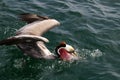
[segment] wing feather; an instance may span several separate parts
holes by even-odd
[[[26,13],[22,13],[22,15],[21,13],[19,17],[22,21],[26,21],[27,23],[31,23],[35,21],[39,21],[37,20],[41,21],[43,20],[50,19],[48,17],[44,16],[40,16],[36,14]]]
[[[40,36],[52,28],[53,28],[58,25],[60,24],[57,20],[53,19],[48,19],[46,20],[40,21],[36,21],[32,23],[26,25],[19,29],[16,33],[18,35],[22,34],[35,35]]]
[[[0,41],[0,45],[11,45],[23,43],[28,42],[35,42],[40,41],[44,42],[48,42],[50,41],[46,38],[40,36],[28,35],[20,35],[16,36],[13,36],[7,39]]]

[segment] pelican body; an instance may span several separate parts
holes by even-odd
[[[57,55],[57,56],[50,52],[48,48],[45,46],[45,42],[46,43],[50,41],[46,38],[41,36],[44,34],[44,33],[58,25],[60,25],[60,22],[56,21],[58,20],[48,18],[48,17],[39,16],[35,14],[34,14],[24,13],[26,14],[21,14],[20,18],[22,19],[20,20],[26,21],[28,24],[24,26],[18,30],[16,31],[16,35],[0,41],[0,45],[16,45],[20,50],[21,48],[21,52],[22,50],[24,54],[34,58],[38,58],[39,60],[39,58],[50,59],[54,59],[59,58],[63,60],[69,61],[70,60],[77,60],[78,58],[78,56],[77,56],[75,51],[73,47],[69,45],[64,42],[62,42],[57,46],[55,50]]]

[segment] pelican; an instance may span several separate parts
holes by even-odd
[[[34,58],[41,59],[39,58],[50,59],[54,59],[58,58],[65,61],[76,60],[78,59],[78,56],[74,48],[70,45],[66,44],[66,42],[60,42],[60,44],[56,47],[55,51],[57,55],[54,54],[50,52],[48,48],[45,45],[45,43],[48,43],[49,41],[48,39],[42,36],[44,33],[58,25],[60,25],[60,22],[54,19],[52,19],[48,17],[36,15],[36,14],[25,13],[20,15],[20,19],[23,21],[25,21],[29,24],[27,24],[18,30],[16,32],[15,36],[12,36],[6,39],[0,41],[0,45],[15,45],[22,51],[23,51],[24,54]]]

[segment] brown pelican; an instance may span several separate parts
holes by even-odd
[[[78,56],[75,51],[73,47],[69,45],[64,42],[62,42],[57,46],[55,50],[57,54],[57,55],[54,54],[50,52],[46,46],[45,47],[45,43],[49,42],[50,41],[46,38],[41,36],[50,29],[55,27],[56,26],[61,24],[57,21],[58,20],[48,18],[48,17],[39,16],[35,14],[25,13],[23,14],[21,14],[20,17],[22,21],[26,21],[28,24],[24,26],[23,27],[16,31],[16,35],[0,41],[0,45],[16,45],[18,48],[22,50],[24,54],[35,58],[53,59],[59,58],[63,60],[69,61],[70,60],[74,60],[78,59]]]

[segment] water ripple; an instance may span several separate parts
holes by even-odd
[[[21,13],[35,13],[57,19],[61,22],[60,26],[51,30],[47,33],[44,35],[52,42],[48,46],[52,51],[56,45],[61,41],[67,41],[67,43],[73,45],[77,50],[77,51],[82,58],[80,61],[71,63],[67,63],[62,61],[57,60],[55,61],[37,60],[29,58],[27,58],[21,54],[23,52],[21,52],[14,47],[2,47],[1,45],[0,50],[1,54],[0,55],[0,79],[3,80],[9,80],[7,79],[13,80],[17,79],[18,80],[56,80],[60,79],[67,80],[65,79],[74,80],[84,80],[119,80],[120,78],[119,59],[120,53],[120,33],[119,35],[120,29],[120,1],[118,0],[104,0],[106,1],[100,0],[64,0],[66,1],[58,0],[32,0],[34,1],[28,0],[15,0],[1,0],[0,5],[0,38],[2,39],[12,35],[14,35],[15,29],[19,29],[22,26],[26,24],[21,22],[17,19],[17,15]]]

